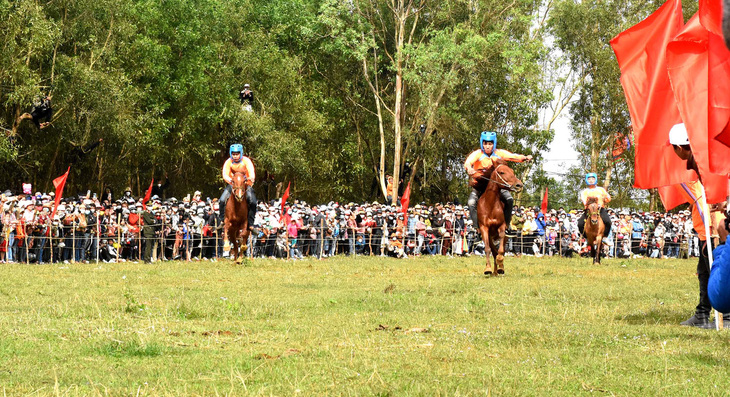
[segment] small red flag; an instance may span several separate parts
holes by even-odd
[[[289,182],[287,188],[284,193],[282,197],[281,204],[281,217],[284,222],[283,223],[288,226],[290,222],[291,218],[285,211],[285,204],[290,194],[290,186],[291,182]]]
[[[283,194],[281,202],[281,213],[283,217],[285,214],[285,204],[290,194],[290,186],[291,182],[289,182],[287,188]]]
[[[56,189],[55,194],[55,199],[54,208],[51,216],[51,220],[53,220],[55,216],[58,206],[60,202],[67,178],[70,171],[70,166],[69,166],[66,173],[58,177],[53,180],[53,184]]]
[[[635,187],[644,189],[675,184],[697,179],[693,172],[686,170],[684,162],[679,160],[668,142],[668,133],[672,126],[681,122],[679,111],[673,94],[666,63],[667,44],[681,31],[684,24],[680,0],[669,0],[643,21],[621,33],[611,41],[621,72],[621,82],[627,101],[635,136]]]
[[[547,214],[548,204],[548,187],[546,186],[541,206],[541,210],[543,214]]]
[[[405,218],[407,217],[407,213],[410,201],[410,181],[407,186],[401,199],[401,210],[403,213]]]
[[[146,210],[147,209],[146,204],[150,199],[152,189],[154,181],[154,179],[152,179],[152,180],[149,187],[146,192],[144,199],[142,201],[143,208]]]

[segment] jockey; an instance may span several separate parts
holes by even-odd
[[[222,225],[224,221],[226,204],[232,192],[233,172],[242,172],[246,175],[247,179],[246,183],[248,187],[246,191],[246,199],[248,203],[248,223],[249,229],[253,229],[254,221],[257,208],[257,200],[252,186],[255,180],[255,173],[252,161],[247,157],[242,155],[242,144],[231,144],[229,151],[230,157],[224,164],[222,171],[222,175],[227,185],[222,194],[219,201],[219,218]]]
[[[533,157],[530,155],[526,156],[512,153],[503,149],[497,149],[497,137],[495,132],[482,131],[480,138],[480,149],[473,152],[468,156],[464,164],[465,169],[470,177],[474,175],[479,169],[489,168],[492,164],[492,161],[500,158],[507,161],[520,162],[531,161]],[[504,204],[504,215],[506,224],[509,227],[511,220],[514,201],[508,189],[500,189],[500,198]],[[483,192],[473,188],[468,200],[469,216],[476,228],[478,224],[477,213],[477,205],[479,198]]]
[[[587,204],[588,199],[594,197],[598,199],[598,204],[601,206],[600,215],[605,226],[604,237],[610,233],[612,223],[607,211],[604,206],[611,201],[611,197],[607,191],[602,187],[597,187],[597,177],[596,173],[587,173],[584,180],[589,187],[581,191],[580,198],[585,208],[585,210],[578,221],[578,228],[582,235],[583,234],[588,205]]]

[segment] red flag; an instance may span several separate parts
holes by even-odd
[[[710,173],[727,175],[730,171],[730,147],[715,139],[719,134],[722,141],[729,133],[728,122],[730,115],[730,53],[724,45],[722,37],[712,32],[713,29],[719,31],[719,23],[722,11],[718,0],[700,0],[700,10],[690,19],[685,27],[667,47],[667,65],[676,101],[688,134],[693,154],[709,196],[718,187],[704,180]]]
[[[714,204],[726,201],[726,193],[728,186],[728,179],[725,175],[709,174],[702,177],[705,185],[707,197],[707,204]],[[676,185],[666,186],[658,188],[659,193],[663,204],[666,210],[670,210],[684,203],[690,202],[681,183]]]
[[[51,220],[53,220],[55,216],[58,206],[60,202],[67,178],[70,171],[70,166],[69,166],[66,173],[58,177],[53,180],[53,184],[56,189],[55,194],[55,201],[53,211],[51,215]]]
[[[403,212],[404,218],[406,221],[407,219],[407,213],[410,201],[410,181],[407,186],[401,199],[401,211]]]
[[[548,204],[548,187],[546,186],[541,206],[541,210],[543,214],[547,214]]]
[[[142,201],[143,208],[146,210],[147,209],[146,204],[150,199],[152,189],[154,181],[154,179],[152,179],[152,180],[149,187],[146,192],[144,199]]]
[[[635,187],[644,189],[675,184],[697,179],[693,172],[686,170],[684,162],[679,161],[668,141],[668,133],[672,126],[682,121],[671,88],[666,62],[666,46],[684,26],[680,0],[669,0],[643,21],[616,36],[611,42],[621,71],[621,81],[627,101],[635,136]]]
[[[291,217],[285,212],[285,204],[290,194],[290,186],[291,182],[289,182],[287,188],[284,193],[282,197],[281,204],[281,217],[284,221],[284,224],[288,226],[290,222]]]
[[[626,151],[631,148],[631,141],[630,136],[627,135],[623,136],[619,134],[616,134],[616,137],[612,147],[610,156],[612,160],[616,160]]]
[[[282,197],[281,204],[281,213],[283,217],[285,214],[285,204],[290,194],[290,183],[289,181],[287,188],[284,193]]]

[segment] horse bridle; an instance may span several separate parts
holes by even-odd
[[[492,173],[496,173],[496,174],[501,180],[501,182],[487,177],[483,175],[478,178],[482,179],[494,182],[494,183],[507,189],[511,191],[515,190],[512,185],[507,183],[504,179],[499,173],[497,173],[498,168],[504,165],[500,164],[495,169]]]
[[[590,207],[588,210],[588,217],[591,223],[593,224],[597,224],[600,217],[602,206],[595,202],[597,209],[595,212],[590,210]],[[593,215],[596,215],[596,219],[594,222],[593,218]]]
[[[243,177],[244,178],[244,182],[242,187],[233,187],[232,185],[232,192],[234,197],[238,200],[240,200],[239,199],[236,194],[237,189],[238,190],[242,190],[243,192],[241,196],[242,198],[245,194],[247,177],[245,174]]]

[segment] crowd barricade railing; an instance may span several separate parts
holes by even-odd
[[[181,237],[166,217],[152,227],[157,231],[153,236],[143,235],[144,226],[127,225],[118,214],[115,219],[97,217],[97,222],[83,228],[60,224],[45,225],[48,231],[44,234],[34,225],[27,225],[25,238],[15,236],[12,246],[7,246],[4,251],[13,250],[13,261],[53,263],[60,262],[141,260],[145,259],[164,260],[220,259],[224,254],[224,231],[217,224],[217,218],[204,235],[201,225],[193,226]],[[480,237],[473,228],[434,228],[435,234],[424,237],[420,230],[409,230],[406,224],[397,241],[392,243],[395,227],[346,228],[331,228],[322,221],[313,236],[309,230],[298,233],[295,247],[282,226],[276,234],[260,236],[258,228],[251,234],[246,255],[250,257],[271,256],[290,259],[293,253],[321,258],[329,255],[350,254],[403,256],[436,254],[449,255],[485,254],[489,247],[484,247]],[[553,236],[548,235],[526,234],[516,230],[508,230],[505,251],[520,254],[558,255],[564,252],[566,241],[572,245],[574,238],[565,239],[566,234],[562,231]],[[651,256],[653,235],[642,232],[641,239],[632,238],[630,234],[621,239],[614,229],[611,244],[607,249],[612,257]],[[698,251],[695,234],[680,233],[675,241],[660,241],[661,256],[695,256]],[[4,227],[3,239],[8,242],[13,229]],[[151,254],[151,258],[144,258],[145,251]]]

